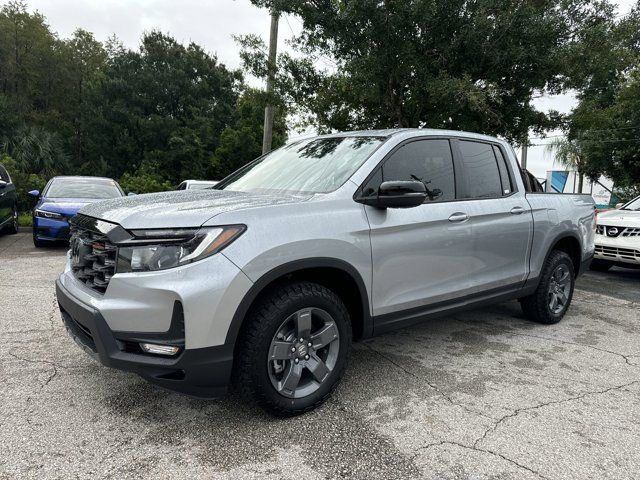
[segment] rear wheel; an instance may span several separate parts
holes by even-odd
[[[606,261],[595,259],[594,259],[590,265],[590,269],[596,271],[605,272],[609,270],[612,266],[612,264]]]
[[[571,302],[575,283],[575,273],[573,263],[570,257],[564,252],[555,250],[551,253],[544,264],[539,284],[535,292],[530,296],[520,299],[521,306],[526,317],[539,323],[552,324],[559,322],[564,316]]]
[[[347,365],[351,347],[351,326],[348,313],[343,303],[335,293],[323,286],[309,282],[294,282],[282,286],[269,293],[247,319],[247,327],[243,334],[239,348],[238,368],[235,380],[245,396],[255,401],[266,410],[278,416],[292,416],[314,409],[327,399],[339,382]]]

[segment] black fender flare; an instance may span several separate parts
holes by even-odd
[[[359,290],[363,315],[363,339],[372,335],[373,325],[369,305],[369,297],[362,277],[355,267],[345,261],[328,257],[314,257],[287,262],[272,269],[259,278],[252,286],[240,302],[234,314],[226,336],[225,343],[235,345],[243,323],[251,305],[265,288],[275,280],[285,275],[312,268],[331,268],[340,270],[350,276],[355,282]]]
[[[576,268],[576,277],[583,273],[582,250],[582,241],[576,233],[568,231],[564,231],[557,234],[550,243],[544,258],[544,262],[548,259],[554,248],[559,242],[567,238],[570,238],[578,242],[579,250],[578,268]],[[525,282],[523,289],[527,294],[532,293],[537,287],[540,281],[540,274],[536,278],[528,278]]]

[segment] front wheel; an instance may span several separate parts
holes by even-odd
[[[539,284],[535,292],[530,296],[520,299],[521,306],[526,317],[534,321],[545,324],[553,324],[559,322],[564,316],[572,300],[575,282],[575,273],[573,263],[570,257],[564,252],[555,250],[549,255],[543,267]]]
[[[293,416],[309,411],[317,407],[327,399],[340,381],[349,359],[352,333],[349,315],[343,303],[335,293],[326,287],[310,282],[291,282],[271,291],[249,315],[238,353],[238,366],[235,380],[243,394],[256,402],[267,411],[279,416]]]
[[[33,237],[33,243],[36,248],[43,248],[48,246],[49,244],[45,241],[38,239],[37,235],[34,230]]]

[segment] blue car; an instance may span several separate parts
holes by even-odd
[[[29,195],[39,199],[33,210],[33,242],[36,247],[43,247],[59,241],[69,241],[69,226],[68,221],[76,214],[79,209],[88,204],[102,200],[124,196],[124,192],[116,181],[108,178],[80,176],[60,176],[50,179],[41,195],[38,190],[30,191]]]

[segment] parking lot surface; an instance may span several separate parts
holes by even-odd
[[[426,322],[419,326],[355,344],[352,363],[336,394],[320,410],[288,420],[272,418],[232,396],[219,401],[196,400],[158,389],[134,375],[105,368],[90,358],[68,337],[59,317],[53,283],[64,264],[65,247],[34,250],[29,232],[0,238],[0,478],[229,478],[294,479],[351,478],[374,479],[629,479],[640,478],[640,273],[616,268],[605,274],[590,272],[579,280],[571,309],[560,325],[535,325],[523,319],[517,301]]]

